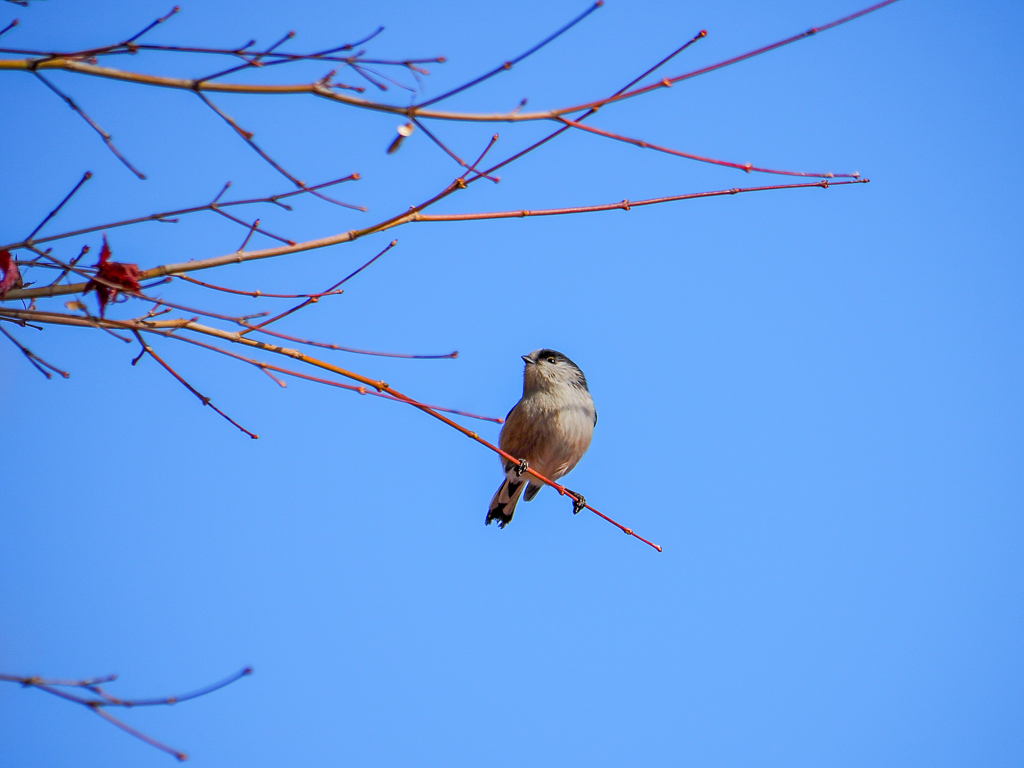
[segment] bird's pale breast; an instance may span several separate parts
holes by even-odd
[[[518,458],[526,459],[535,470],[553,480],[557,479],[570,472],[589,448],[594,428],[594,406],[589,394],[582,390],[573,390],[567,394],[564,390],[556,396],[546,392],[537,392],[524,397],[510,413],[501,433],[499,444],[504,451]]]

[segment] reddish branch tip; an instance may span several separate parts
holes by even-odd
[[[699,37],[701,37],[702,38],[707,36],[707,30],[701,30]]]

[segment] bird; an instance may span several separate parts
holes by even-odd
[[[524,473],[529,467],[550,480],[558,480],[574,468],[589,448],[598,417],[583,370],[565,355],[552,349],[543,348],[521,356],[525,364],[523,395],[507,416],[499,437],[499,448],[519,460],[519,464],[503,458],[505,478],[492,499],[485,522],[486,526],[495,521],[501,529],[511,522],[517,503],[522,496],[530,502],[545,484]],[[573,493],[580,498],[574,503],[574,515],[587,505],[582,495]]]

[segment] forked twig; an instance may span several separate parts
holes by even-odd
[[[117,680],[117,674],[79,681],[13,675],[0,672],[0,682],[9,682],[38,689],[62,699],[84,706],[113,725],[147,744],[175,757],[180,761],[188,760],[188,755],[163,743],[132,727],[107,711],[111,707],[131,708],[136,707],[171,705],[210,694],[252,673],[252,668],[248,667],[217,683],[183,695],[158,698],[126,700],[109,694],[100,686]],[[88,692],[92,696],[76,694],[62,689],[67,688]]]
[[[48,379],[52,379],[52,374],[46,370],[47,368],[57,373],[66,379],[71,377],[69,373],[58,368],[49,363],[34,353],[22,344],[0,324],[0,333],[4,334],[19,350],[34,367]]]

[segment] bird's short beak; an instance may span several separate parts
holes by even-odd
[[[530,357],[529,355],[522,355],[521,357],[526,364],[528,365],[533,363],[533,361]]]

